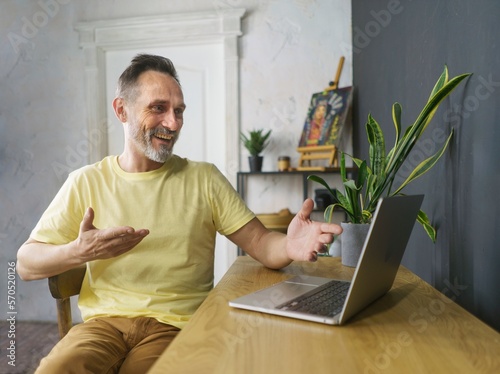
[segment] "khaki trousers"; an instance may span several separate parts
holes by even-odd
[[[102,374],[112,373],[129,374],[145,374],[175,337],[180,330],[175,327],[159,322],[152,318],[138,317],[140,318],[98,318],[74,326],[69,332],[52,350],[41,362],[36,374],[63,374],[70,373],[81,374],[85,373]]]

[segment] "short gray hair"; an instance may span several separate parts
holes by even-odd
[[[116,92],[116,96],[123,98],[126,100],[133,100],[136,94],[137,80],[141,74],[147,71],[155,71],[167,74],[174,78],[180,86],[180,83],[177,72],[171,60],[165,57],[161,56],[146,54],[138,54],[132,59],[131,63],[123,72],[119,78]]]

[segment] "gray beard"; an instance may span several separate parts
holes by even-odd
[[[171,156],[173,150],[165,147],[161,146],[159,150],[154,149],[152,146],[151,142],[149,141],[150,145],[149,143],[145,150],[144,148],[144,153],[146,157],[147,157],[151,160],[159,163],[163,163],[167,161]]]
[[[155,162],[162,163],[166,162],[171,156],[173,152],[173,147],[169,149],[167,146],[161,145],[157,151],[152,144],[152,137],[156,130],[149,130],[146,134],[141,133],[138,127],[132,127],[130,131],[130,136],[134,139],[136,143],[141,149],[144,153],[146,157]],[[178,138],[177,134],[174,139],[174,145]]]

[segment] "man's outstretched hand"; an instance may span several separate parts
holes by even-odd
[[[303,204],[301,209],[292,220],[288,228],[287,235],[286,251],[289,258],[293,260],[304,261],[309,261],[313,262],[317,260],[318,253],[323,253],[327,251],[329,243],[333,242],[334,235],[338,235],[342,232],[342,228],[336,224],[311,221],[310,216],[314,207],[314,202],[310,199],[306,199]]]
[[[80,225],[79,235],[75,242],[77,249],[77,256],[86,262],[98,259],[106,259],[116,257],[129,251],[142,241],[149,233],[149,230],[145,229],[136,230],[129,226],[123,226],[100,229],[96,228],[93,223],[94,217],[94,210],[89,207],[86,212]]]

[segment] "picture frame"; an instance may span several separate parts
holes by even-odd
[[[312,95],[308,111],[299,143],[299,147],[310,147],[332,145],[338,148],[342,144],[344,129],[348,124],[346,122],[349,117],[349,113],[352,101],[352,87],[343,87],[319,92]]]

